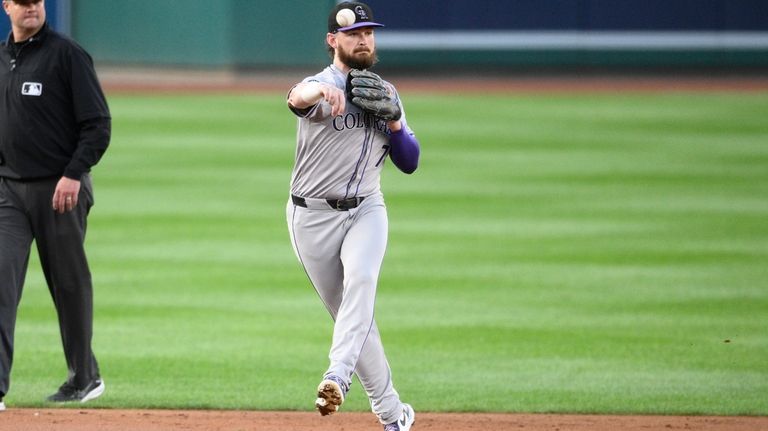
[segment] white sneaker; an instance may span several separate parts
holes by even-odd
[[[408,404],[402,404],[403,411],[399,419],[395,422],[388,424],[384,426],[384,431],[409,431],[415,422],[415,413],[412,407]]]
[[[84,394],[80,402],[83,403],[97,398],[103,394],[105,390],[105,384],[103,380],[99,379],[96,384],[96,387],[93,387],[93,385],[89,385],[84,392]]]
[[[0,400],[0,411],[5,411],[6,409],[6,407],[3,401]]]

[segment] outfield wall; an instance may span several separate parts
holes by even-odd
[[[323,63],[327,57],[323,50],[324,32],[316,17],[323,17],[334,2],[328,0],[297,0],[270,2],[253,0],[73,0],[73,36],[86,46],[97,60],[105,63],[124,64],[217,67],[264,66],[301,66]]]
[[[600,67],[718,67],[763,68],[768,66],[768,0],[457,0],[451,1],[367,0],[376,13],[376,19],[388,26],[377,33],[377,42],[384,64],[391,67],[444,69],[449,68],[476,69],[542,67],[565,68],[577,66]],[[71,34],[92,53],[97,62],[118,65],[163,66],[184,66],[210,68],[316,67],[328,62],[324,41],[326,15],[335,0],[294,0],[275,2],[258,0],[45,0],[55,27]],[[7,33],[8,23],[4,19],[0,31]]]
[[[607,67],[616,66],[644,67],[768,66],[768,0],[518,0],[510,1],[482,0],[443,2],[437,14],[433,2],[416,2],[405,0],[369,0],[381,21],[388,24],[387,30],[377,35],[378,47],[387,54],[387,62],[403,66],[448,64],[471,67],[513,66],[517,67],[534,66],[564,67],[571,66]]]

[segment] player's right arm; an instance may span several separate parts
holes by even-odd
[[[346,100],[343,90],[329,84],[312,81],[310,82],[302,82],[293,87],[289,94],[287,99],[289,107],[301,110],[309,108],[324,100],[332,107],[331,116],[341,115],[345,110],[345,104]]]

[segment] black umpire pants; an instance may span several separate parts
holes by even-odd
[[[82,179],[77,205],[72,211],[59,214],[52,209],[52,199],[59,177],[32,181],[18,181],[0,177],[0,398],[7,394],[13,356],[14,334],[17,310],[21,297],[33,239],[36,244],[45,278],[56,308],[64,351],[69,372],[68,381],[80,389],[99,375],[98,366],[91,349],[93,313],[93,296],[91,276],[84,248],[88,212],[93,204],[93,191],[90,177],[87,173]]]

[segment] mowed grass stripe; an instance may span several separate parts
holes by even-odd
[[[399,393],[418,410],[698,414],[767,414],[768,272],[768,95],[763,93],[620,94],[451,97],[406,94],[408,119],[422,142],[422,164],[416,174],[406,177],[387,165],[382,180],[390,214],[390,242],[380,282],[377,317]],[[292,253],[283,217],[295,145],[295,120],[285,107],[284,94],[232,96],[203,95],[111,96],[114,125],[113,146],[94,172],[97,204],[90,218],[88,244],[96,288],[96,349],[109,390],[93,406],[311,410],[314,388],[326,365],[332,325]],[[34,252],[20,313],[12,391],[5,399],[9,406],[38,406],[65,376],[55,317]],[[356,381],[344,410],[368,410],[365,393]]]

